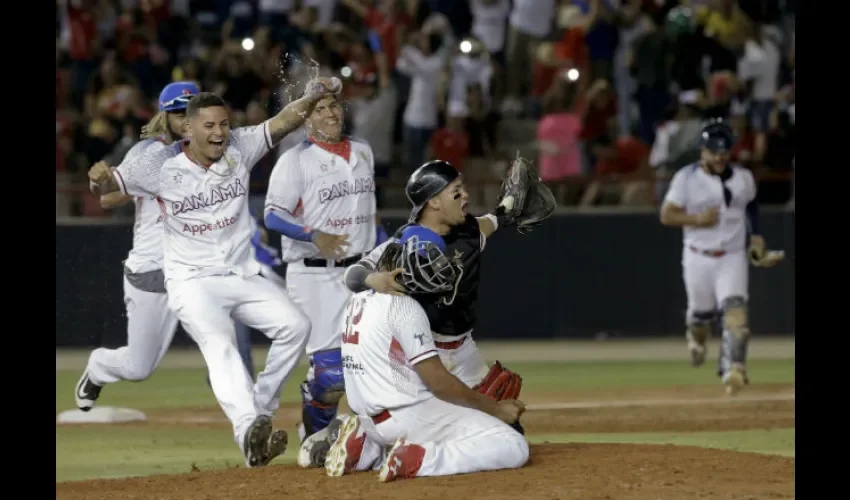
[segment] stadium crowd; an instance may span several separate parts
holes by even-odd
[[[665,178],[696,157],[699,126],[706,117],[729,119],[739,138],[732,155],[760,175],[760,202],[775,204],[793,203],[791,178],[795,154],[795,0],[56,0],[56,120],[57,215],[102,215],[94,197],[72,195],[76,186],[84,186],[86,168],[101,159],[117,165],[157,109],[156,96],[165,83],[177,80],[196,80],[203,89],[220,93],[232,108],[234,126],[259,123],[288,103],[310,76],[340,74],[346,82],[348,131],[369,141],[374,151],[379,184],[399,173],[401,178],[431,156],[446,159],[462,169],[516,154],[504,144],[512,123],[533,123],[537,138],[530,145],[546,182],[582,178],[583,182],[566,184],[557,192],[563,204],[653,204],[663,195]],[[270,153],[254,171],[251,188],[261,195],[276,158]],[[290,135],[278,149],[277,155],[305,137],[302,132]]]

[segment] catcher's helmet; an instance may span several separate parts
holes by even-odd
[[[730,126],[725,122],[721,120],[713,120],[703,126],[701,133],[701,146],[715,153],[721,153],[730,151],[735,142],[734,138],[734,134]]]
[[[440,160],[434,160],[424,164],[414,171],[408,180],[405,189],[406,195],[413,206],[409,219],[410,222],[416,222],[422,210],[427,202],[442,191],[449,184],[459,177],[460,173],[448,162]]]

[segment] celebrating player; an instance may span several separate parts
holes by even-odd
[[[518,157],[508,173],[500,202],[494,212],[477,218],[467,213],[468,197],[461,174],[449,163],[442,161],[427,162],[412,174],[406,186],[407,196],[414,206],[408,224],[399,229],[395,235],[345,271],[345,284],[350,291],[359,292],[369,289],[388,294],[404,294],[407,290],[397,281],[401,270],[376,270],[376,265],[386,246],[404,236],[409,231],[424,227],[440,234],[447,246],[447,253],[460,274],[459,281],[450,294],[442,296],[430,295],[413,295],[425,310],[429,319],[436,349],[448,370],[468,386],[496,400],[517,398],[521,390],[522,377],[504,368],[498,361],[489,369],[471,335],[477,318],[480,259],[488,238],[499,228],[516,224],[518,228],[527,228],[550,215],[555,205],[551,192],[538,179],[526,161]],[[322,466],[333,432],[324,435],[320,433],[302,443],[298,460],[300,467]],[[520,434],[524,432],[518,421],[513,425]],[[528,202],[513,203],[524,197]]]
[[[525,407],[519,400],[497,401],[471,389],[447,371],[440,360],[431,332],[433,325],[422,306],[412,296],[384,294],[369,290],[354,294],[346,309],[342,347],[347,402],[355,414],[346,420],[327,456],[325,466],[328,476],[340,476],[348,472],[380,469],[379,478],[381,482],[424,476],[441,476],[521,467],[528,461],[529,449],[525,438],[507,425],[517,421]],[[399,272],[398,283],[410,294],[452,296],[462,273],[447,257],[447,245],[436,232],[421,226],[412,226],[399,241],[387,245],[377,267],[379,271]]]
[[[686,338],[693,366],[704,364],[707,344],[714,322],[722,320],[722,338],[718,366],[718,373],[729,394],[737,393],[748,381],[746,368],[747,350],[750,333],[748,322],[748,256],[746,248],[748,239],[750,260],[756,265],[773,265],[765,259],[765,240],[759,233],[755,182],[750,170],[729,163],[729,152],[735,141],[731,128],[723,121],[711,121],[701,131],[701,161],[682,168],[673,177],[660,213],[662,225],[683,227],[683,274],[688,303],[686,317]]]
[[[143,381],[151,375],[171,344],[178,322],[177,317],[168,307],[162,268],[163,262],[161,212],[155,196],[147,195],[131,196],[117,192],[101,195],[101,206],[112,208],[133,201],[135,205],[135,223],[133,229],[133,246],[124,264],[124,296],[127,318],[127,345],[117,349],[98,348],[91,353],[87,366],[75,389],[76,404],[81,410],[88,411],[94,406],[104,385],[122,380]],[[187,105],[190,98],[200,91],[192,82],[174,82],[164,87],[159,97],[159,111],[143,129],[142,139],[128,151],[119,169],[147,154],[171,151],[170,143],[182,138]]]
[[[119,190],[126,194],[150,194],[158,196],[165,220],[164,257],[165,282],[170,306],[200,349],[206,362],[214,394],[233,425],[235,441],[242,448],[248,467],[262,466],[285,450],[287,438],[285,431],[273,431],[270,417],[278,407],[282,385],[296,365],[310,328],[310,321],[273,282],[259,276],[259,264],[250,251],[253,230],[247,200],[250,169],[284,136],[299,126],[323,96],[339,90],[341,83],[338,79],[311,81],[305,96],[289,104],[276,116],[259,125],[230,130],[228,111],[223,100],[215,94],[201,93],[191,99],[187,108],[189,142],[178,145],[182,152],[161,164],[161,158],[142,157],[139,161],[111,172],[108,168],[89,171],[90,178],[104,192]],[[272,340],[265,366],[253,387],[237,351],[233,319],[261,331]]]
[[[324,96],[306,120],[307,140],[283,154],[275,165],[270,178],[265,207],[265,223],[267,228],[281,233],[282,259],[288,262],[286,280],[289,296],[311,320],[312,327],[306,349],[310,362],[307,380],[302,383],[302,423],[298,430],[302,440],[329,425],[336,415],[339,402],[344,393],[339,326],[344,308],[351,293],[343,284],[343,274],[346,267],[355,263],[376,244],[377,225],[374,174],[374,155],[368,143],[342,136],[343,108],[338,94]]]

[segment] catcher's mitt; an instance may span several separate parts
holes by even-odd
[[[511,165],[502,184],[501,191],[497,208],[510,223],[516,225],[518,232],[524,234],[530,231],[553,213],[556,206],[555,198],[551,191],[541,180],[536,169],[531,162],[518,155]]]
[[[785,258],[784,251],[778,250],[769,250],[760,256],[754,253],[750,253],[750,260],[753,266],[758,267],[773,267]]]

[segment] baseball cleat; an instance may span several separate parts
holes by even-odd
[[[723,375],[722,381],[726,388],[726,395],[735,395],[741,390],[748,381],[745,373],[743,369],[739,367],[732,367]]]
[[[705,344],[700,344],[694,341],[688,340],[688,348],[691,359],[692,366],[697,367],[703,365],[706,359],[707,350]]]
[[[269,449],[270,439],[273,431],[271,419],[265,415],[260,415],[252,422],[245,435],[243,443],[243,450],[246,460],[247,467],[258,467],[266,464],[270,461]]]
[[[267,457],[265,461],[266,462],[260,465],[266,465],[272,461],[275,458],[285,453],[288,445],[288,434],[283,430],[274,430],[270,436],[269,435]]]
[[[346,419],[344,424],[340,428],[338,437],[333,443],[326,455],[326,459],[324,464],[327,475],[333,477],[339,477],[354,471],[362,453],[366,437],[364,433],[359,433],[360,429],[360,420],[356,415]]]
[[[320,467],[324,467],[329,450],[340,434],[340,430],[347,417],[342,415],[335,417],[326,428],[315,433],[304,440],[299,449],[297,460],[298,465],[303,468]]]
[[[381,468],[378,478],[380,482],[388,482],[399,479],[414,478],[421,467],[425,454],[425,449],[419,445],[409,444],[403,439],[399,439],[390,451],[384,464]]]
[[[84,372],[77,384],[75,390],[75,398],[77,406],[81,411],[88,412],[94,405],[99,396],[102,386],[92,383],[87,372]]]

